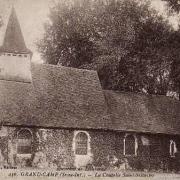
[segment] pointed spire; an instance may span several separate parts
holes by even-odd
[[[0,52],[18,53],[28,54],[32,52],[26,47],[24,39],[22,34],[20,25],[16,14],[15,9],[16,8],[12,7],[11,14],[9,18],[8,24],[7,27],[5,34],[4,41],[2,47],[0,48]]]

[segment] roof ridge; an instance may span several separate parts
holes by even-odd
[[[69,69],[73,70],[73,69],[77,71],[86,72],[92,72],[97,73],[97,71],[95,70],[82,69],[71,67],[69,67],[61,65],[56,65],[52,64],[40,63],[42,64],[38,63],[32,62],[32,65],[40,66],[44,66],[51,67],[58,69],[58,68]]]

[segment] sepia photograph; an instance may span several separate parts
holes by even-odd
[[[0,0],[0,179],[63,179],[70,178],[85,179],[89,178],[122,179],[180,179],[180,0]]]

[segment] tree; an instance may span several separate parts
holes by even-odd
[[[171,86],[172,84],[172,89],[179,97],[179,101],[180,99],[180,52],[180,26],[178,26],[177,30],[172,33],[170,38],[169,39],[169,43],[168,45],[171,52],[172,64],[171,63],[170,77],[172,81]],[[167,2],[167,8],[169,11],[171,16],[172,15],[177,17],[179,16],[180,8],[180,0],[162,0],[166,2]]]
[[[170,77],[172,80],[172,85],[173,91],[177,93],[179,97],[179,101],[180,99],[180,29],[176,31],[171,35],[171,37],[169,41],[169,47],[171,50],[172,56],[171,54],[172,60],[171,70],[170,73]]]
[[[173,11],[178,12],[180,11],[180,0],[162,0],[165,1],[169,4],[168,5]]]
[[[90,38],[91,38],[93,31],[91,28],[91,20],[93,20],[88,17],[91,15],[88,4],[77,4],[73,5],[66,2],[64,3],[59,3],[55,5],[51,10],[50,17],[50,23],[45,24],[45,30],[46,32],[43,39],[39,42],[38,46],[39,50],[42,54],[47,63],[54,64],[59,63],[66,66],[78,67],[85,63],[90,63],[94,56],[94,53],[96,50],[94,45]]]
[[[147,1],[144,3],[136,1],[126,0],[105,0],[107,1],[99,0],[93,1],[87,0],[82,1],[74,1],[74,3],[58,3],[54,5],[50,12],[50,22],[46,23],[45,28],[45,35],[37,44],[39,50],[46,62],[52,64],[59,64],[72,67],[92,69],[97,70],[102,84],[103,88],[108,89],[120,90],[138,92],[145,92],[151,94],[161,94],[166,95],[167,92],[171,90],[172,78],[171,80],[170,75],[172,60],[172,53],[168,46],[170,41],[170,38],[174,32],[173,30],[166,20],[150,7],[150,3]]]

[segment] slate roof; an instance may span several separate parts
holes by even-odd
[[[12,8],[11,15],[10,15],[6,30],[4,39],[3,44],[0,48],[0,52],[14,53],[27,54],[32,54],[32,52],[26,47],[25,43],[21,30],[19,22],[17,18],[17,16],[14,8]]]
[[[32,83],[28,83],[0,80],[0,123],[7,125],[19,125],[32,126],[55,127],[88,128],[108,128],[110,125],[107,119],[107,108],[104,97],[96,71],[81,70],[59,66],[47,65],[42,65],[32,64]]]
[[[14,125],[58,128],[102,129],[105,130],[126,131],[171,134],[180,134],[180,102],[164,96],[149,96],[141,94],[122,92],[118,92],[106,90],[102,90],[96,71],[91,71],[66,67],[41,64],[42,65],[32,64],[32,83],[28,83],[0,80],[0,123],[13,126]]]
[[[163,96],[153,96],[133,93],[108,91],[104,91],[106,99],[108,106],[108,111],[111,116],[114,131],[115,130],[126,131],[143,132],[152,133],[175,134],[180,134],[180,102],[169,97]]]
[[[96,129],[123,131],[128,131],[152,133],[175,134],[180,134],[180,102],[164,96],[149,96],[133,93],[118,92],[102,90],[97,72],[60,66],[47,65],[43,64],[39,65],[33,63],[31,68],[32,76],[32,82],[28,83],[0,80],[0,123],[4,125],[18,126],[33,126],[40,127],[63,128]],[[13,7],[7,27],[3,45],[0,49],[0,52],[23,53],[32,53],[26,46],[14,8]]]

